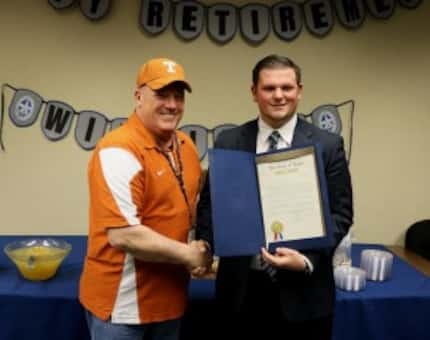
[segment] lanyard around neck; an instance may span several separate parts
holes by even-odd
[[[173,149],[178,163],[175,167],[174,161],[168,153],[163,149],[159,147],[158,149],[163,156],[165,157],[168,162],[169,166],[173,173],[178,183],[187,206],[189,217],[190,226],[192,227],[193,223],[192,211],[188,196],[186,192],[184,180],[183,175],[183,165],[181,157],[180,147],[178,141],[176,133],[175,132],[173,140]]]

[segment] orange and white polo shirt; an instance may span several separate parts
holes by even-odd
[[[80,283],[80,300],[84,307],[99,318],[106,320],[110,318],[113,323],[137,324],[161,321],[178,318],[183,315],[185,309],[189,276],[184,266],[172,264],[145,262],[111,246],[108,240],[107,229],[111,228],[142,224],[168,237],[186,243],[190,226],[189,211],[178,182],[167,160],[160,152],[152,136],[143,125],[134,112],[125,124],[109,133],[99,142],[89,164],[88,173],[90,200],[90,218],[87,254]],[[191,138],[177,130],[185,187],[193,215],[195,215],[201,170],[197,152]]]

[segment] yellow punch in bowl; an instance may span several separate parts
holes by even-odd
[[[5,246],[4,250],[8,257],[13,261],[24,278],[35,281],[46,280],[54,276],[60,264],[72,249],[71,245],[65,241],[50,239],[28,239],[10,243]]]

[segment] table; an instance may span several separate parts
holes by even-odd
[[[392,278],[384,282],[377,282],[367,281],[365,290],[358,292],[337,291],[334,325],[334,339],[339,340],[347,339],[352,340],[422,340],[430,338],[430,278],[407,263],[398,256],[394,256],[393,263]],[[354,245],[352,252],[352,266],[359,266],[361,250],[369,248],[388,250],[382,246],[374,245]]]
[[[72,250],[62,263],[53,279],[39,282],[34,282],[23,279],[12,262],[7,257],[2,250],[0,255],[0,340],[22,340],[26,339],[39,340],[90,340],[83,309],[78,300],[79,280],[86,251],[87,236],[34,236],[38,237],[46,237],[65,240],[72,245]],[[184,318],[181,334],[181,339],[197,339],[196,335],[210,327],[214,312],[211,306],[214,299],[214,280],[192,280],[189,291],[191,299],[189,310]],[[0,250],[9,242],[27,238],[22,236],[0,236]],[[199,311],[205,310],[205,318]]]
[[[72,245],[72,250],[60,267],[54,279],[41,282],[31,282],[22,278],[16,268],[3,251],[4,246],[8,243],[25,237],[1,236],[0,241],[1,252],[0,257],[0,339],[4,340],[45,339],[68,340],[76,339],[89,340],[89,335],[84,316],[83,310],[77,299],[79,284],[79,279],[82,268],[84,255],[86,251],[86,236],[60,237]]]
[[[0,340],[20,340],[24,339],[41,340],[90,340],[84,317],[83,310],[78,301],[79,280],[86,248],[86,236],[59,236],[51,238],[61,238],[72,244],[72,251],[62,264],[54,279],[42,282],[30,282],[20,277],[15,267],[2,251],[0,255]],[[357,293],[337,291],[336,312],[334,323],[334,340],[400,340],[404,339],[413,340],[429,339],[430,330],[430,278],[412,267],[395,255],[393,266],[393,278],[385,283],[368,282],[366,290]],[[189,308],[185,316],[180,338],[188,340],[202,339],[202,334],[208,334],[215,325],[211,322],[215,319],[213,304],[214,296],[214,282],[210,280],[192,280],[189,289],[190,301]],[[353,245],[353,265],[358,265],[360,251],[365,248],[383,249],[381,245]],[[0,236],[0,248],[11,241],[24,238],[19,236]]]
[[[420,271],[428,276],[430,276],[430,261],[423,257],[417,254],[410,250],[404,248],[404,247],[396,245],[392,245],[394,246],[387,246],[388,250],[389,250],[407,262]]]

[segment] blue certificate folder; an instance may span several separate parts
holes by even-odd
[[[243,256],[259,254],[261,250],[266,244],[259,190],[256,161],[257,154],[242,151],[222,149],[211,149],[209,153],[209,163],[210,169],[209,174],[214,244],[214,253],[218,256]],[[325,231],[324,236],[304,239],[287,240],[269,243],[268,250],[273,253],[276,247],[283,246],[299,250],[314,248],[322,248],[331,246],[333,241],[331,217],[330,213],[324,169],[318,145],[313,145],[318,177],[320,198],[320,205],[322,212]],[[293,151],[301,148],[277,150],[275,153]]]

